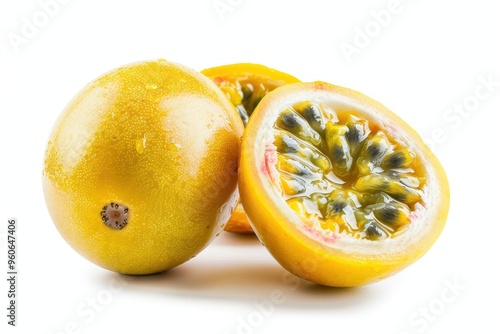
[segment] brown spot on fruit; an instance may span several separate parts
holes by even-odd
[[[129,217],[129,211],[128,207],[124,206],[124,205],[113,202],[103,207],[102,211],[100,212],[102,221],[104,222],[104,224],[112,229],[119,230],[123,229],[128,223]]]

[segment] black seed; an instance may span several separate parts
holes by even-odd
[[[401,202],[406,202],[407,198],[407,194],[403,193],[399,193],[397,194],[392,194],[392,197],[397,200]]]
[[[347,205],[347,203],[339,201],[332,201],[334,202],[329,202],[327,206],[327,212],[330,214],[337,214],[343,211],[343,210]]]
[[[376,186],[377,189],[382,191],[386,190],[390,190],[389,189],[391,185],[391,181],[387,180],[383,180],[378,186]]]
[[[127,213],[128,212],[128,208],[125,208],[124,211],[124,213]]]
[[[388,168],[397,168],[402,167],[405,162],[405,156],[403,152],[399,151],[400,152],[396,152],[388,157],[384,162],[384,165]]]
[[[360,141],[360,135],[361,135],[357,128],[356,129],[355,125],[348,125],[348,130],[345,135],[345,137],[349,144],[358,144]]]
[[[346,156],[345,151],[344,151],[342,146],[336,146],[338,145],[334,146],[332,151],[332,155],[335,161],[342,161],[346,160]]]
[[[306,118],[313,129],[319,132],[323,132],[325,130],[325,126],[320,113],[319,107],[315,105],[307,105],[303,110],[303,112]]]
[[[322,120],[321,119],[320,113],[318,107],[311,105],[309,105],[304,108],[304,112],[307,118],[314,121],[318,122]]]
[[[383,230],[373,221],[369,221],[371,222],[366,223],[364,229],[366,233],[366,239],[373,240],[377,240],[381,239],[384,235],[384,234]]]
[[[380,159],[384,153],[381,148],[378,144],[373,144],[369,146],[368,145],[366,152],[368,157],[371,161]]]
[[[301,163],[297,163],[295,167],[297,168],[298,174],[298,175],[303,176],[309,176],[313,175],[312,171],[308,168],[302,164]]]
[[[261,92],[262,96],[254,98],[249,100],[246,106],[246,111],[247,109],[248,116],[252,116],[251,115],[266,93],[267,92]]]
[[[334,203],[333,208],[334,212],[339,213],[341,212],[346,205],[343,203]]]
[[[291,112],[287,112],[289,113],[284,113],[281,118],[282,121],[285,126],[289,128],[294,128],[298,126],[299,126],[298,116]]]
[[[103,209],[103,211],[107,210],[107,206],[104,206]]]
[[[252,87],[248,85],[244,85],[246,86],[242,86],[241,90],[243,94],[242,104],[243,103],[244,103],[250,98],[253,93],[253,87]]]
[[[383,221],[387,223],[392,224],[397,219],[399,215],[399,211],[395,208],[391,206],[386,206],[380,210],[379,210],[377,219],[378,218]]]

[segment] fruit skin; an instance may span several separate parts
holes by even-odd
[[[111,71],[90,83],[74,97],[55,124],[46,150],[43,173],[43,189],[48,210],[60,234],[79,253],[91,261],[107,269],[126,274],[148,274],[160,272],[181,264],[197,254],[223,229],[238,200],[236,171],[243,125],[234,108],[216,86],[204,76],[184,66],[162,60],[133,63]],[[103,207],[113,201],[129,207],[128,225],[119,230],[111,229],[102,222],[100,214]]]
[[[380,103],[356,91],[322,82],[285,85],[268,94],[260,103],[245,130],[242,147],[238,182],[241,200],[255,232],[261,241],[280,264],[291,273],[303,278],[323,285],[341,287],[353,287],[376,282],[398,272],[421,257],[435,242],[444,227],[448,212],[450,197],[448,181],[444,170],[437,158],[423,142],[420,136],[406,123]],[[267,175],[265,165],[274,163],[263,156],[262,139],[258,134],[266,124],[266,117],[273,113],[277,115],[279,110],[272,110],[272,103],[294,95],[300,95],[307,91],[330,94],[340,101],[348,101],[376,111],[386,119],[391,121],[395,129],[403,129],[421,151],[421,155],[432,167],[435,176],[433,185],[437,194],[427,217],[429,221],[421,229],[408,231],[415,234],[399,241],[395,238],[386,243],[367,241],[352,244],[341,242],[343,240],[324,240],[320,242],[321,236],[314,237],[314,230],[309,234],[305,233],[306,229],[299,229],[304,225],[272,187],[272,175]]]
[[[236,207],[224,229],[226,231],[234,233],[245,234],[253,234],[254,232],[242,206],[240,202]]]
[[[234,63],[210,68],[202,70],[201,73],[212,79],[217,83],[224,79],[233,80],[248,80],[274,87],[278,87],[286,84],[300,82],[296,77],[269,67],[260,64],[250,63]],[[225,231],[244,234],[250,234],[254,233],[249,221],[241,204],[238,204],[225,228]]]
[[[214,67],[202,70],[201,73],[213,79],[218,78],[224,78],[241,80],[248,79],[253,80],[277,87],[286,84],[300,82],[300,80],[291,75],[260,64],[250,63],[234,63],[236,64],[231,64]]]

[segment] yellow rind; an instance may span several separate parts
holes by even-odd
[[[48,210],[59,232],[75,250],[89,260],[107,269],[126,274],[149,274],[163,271],[185,262],[202,250],[225,225],[238,199],[236,171],[243,125],[233,107],[212,81],[197,72],[179,64],[160,60],[136,63],[118,68],[89,83],[68,105],[53,128],[46,151],[43,173],[43,188]],[[129,207],[129,223],[122,230],[112,230],[101,221],[100,210],[112,201]]]

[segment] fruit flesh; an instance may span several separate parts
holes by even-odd
[[[245,126],[254,110],[265,95],[276,88],[288,83],[300,82],[299,80],[292,76],[274,69],[258,64],[244,63],[221,66],[203,70],[201,73],[211,78],[214,82],[225,94],[238,111]]]
[[[275,123],[274,134],[277,158],[276,168],[280,175],[279,186],[289,206],[303,218],[305,225],[329,235],[340,233],[361,239],[378,240],[389,238],[402,232],[411,221],[410,217],[416,205],[422,205],[422,192],[425,185],[425,172],[412,150],[390,136],[390,134],[353,111],[335,112],[332,108],[309,101],[301,101],[281,111]]]
[[[230,100],[232,104],[236,107],[245,126],[246,125],[250,116],[255,108],[264,96],[270,91],[276,88],[278,86],[263,83],[256,80],[248,79],[241,80],[239,79],[228,79],[216,78],[215,82]]]

